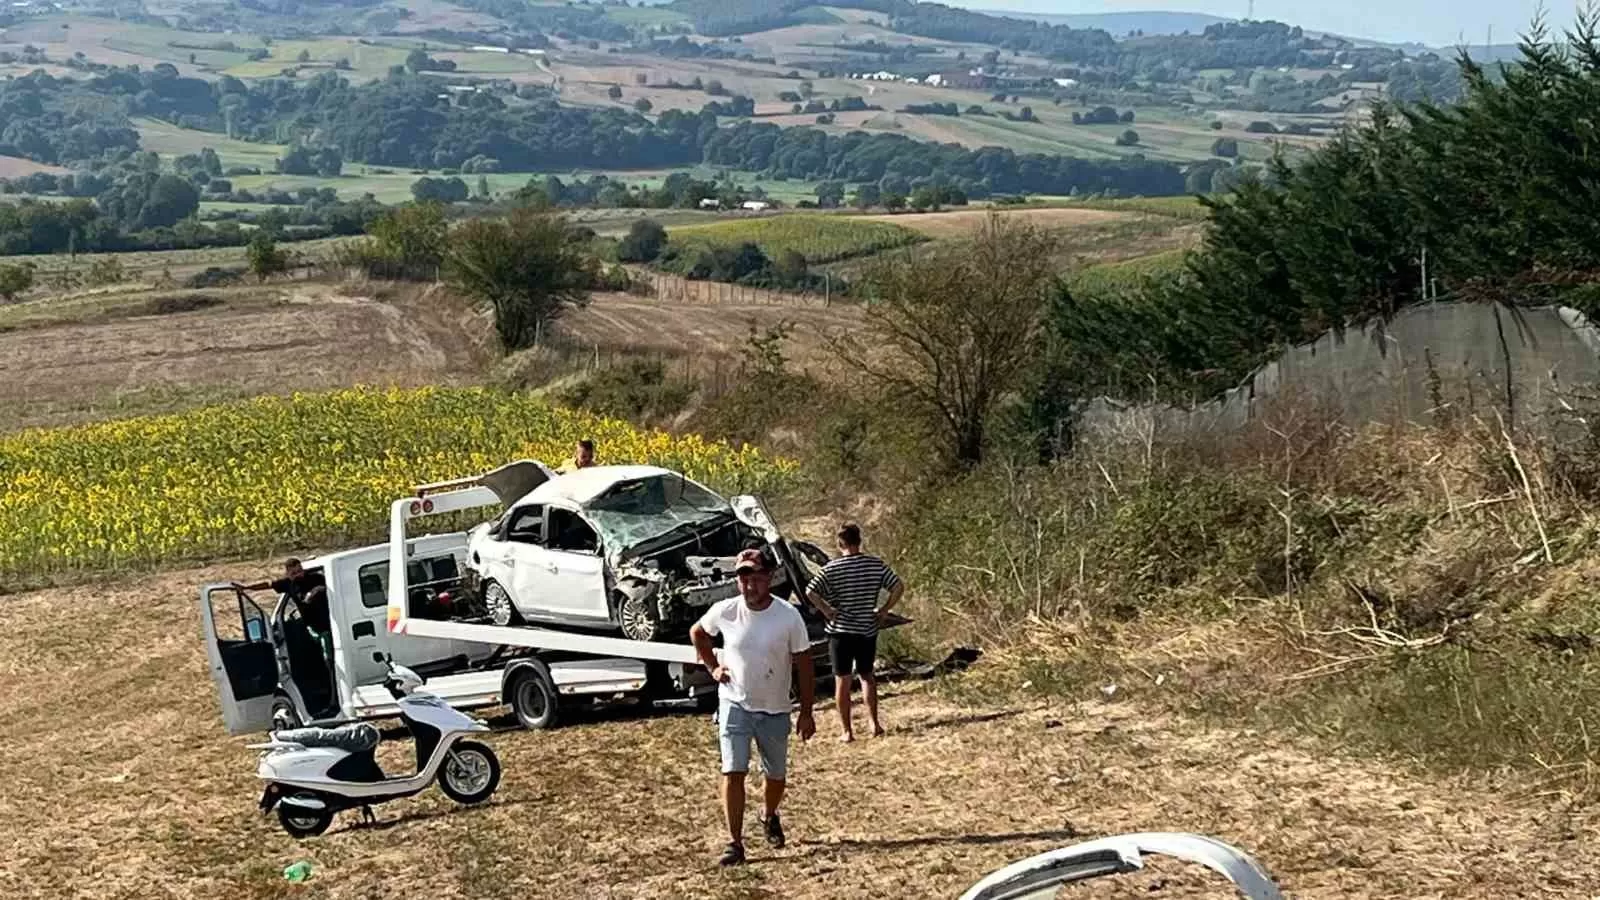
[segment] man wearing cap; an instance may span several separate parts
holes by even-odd
[[[775,600],[769,591],[775,564],[768,550],[746,549],[737,558],[736,573],[740,596],[715,603],[691,629],[691,637],[700,659],[719,684],[718,728],[722,762],[722,800],[730,841],[719,862],[728,867],[746,861],[742,835],[751,740],[755,741],[765,778],[763,827],[767,843],[777,849],[786,843],[778,812],[785,791],[792,677],[797,669],[800,712],[794,727],[803,741],[814,735],[813,706],[814,675],[808,632],[799,612],[792,604]],[[719,659],[711,640],[720,634],[724,640]]]

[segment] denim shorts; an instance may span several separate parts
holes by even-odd
[[[723,774],[748,773],[752,739],[755,743],[765,777],[772,780],[784,781],[786,774],[787,752],[791,721],[788,713],[765,713],[748,711],[737,705],[725,701],[720,704],[718,716],[718,728]]]

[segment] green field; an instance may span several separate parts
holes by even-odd
[[[625,7],[607,6],[606,11],[607,17],[624,25],[646,28],[683,23],[690,21],[688,17],[674,10],[649,6]]]
[[[669,246],[683,254],[691,254],[699,250],[754,242],[772,260],[789,251],[799,252],[811,265],[865,255],[926,240],[925,236],[910,229],[886,222],[868,221],[842,216],[803,213],[750,219],[725,220],[712,224],[673,229],[669,233]]]
[[[1074,271],[1067,278],[1068,285],[1075,295],[1108,298],[1132,292],[1152,281],[1172,277],[1182,272],[1187,255],[1186,250],[1171,250],[1127,260],[1091,266]]]
[[[154,151],[166,159],[187,154],[196,154],[208,147],[217,153],[225,167],[246,166],[259,168],[269,172],[286,149],[283,145],[248,142],[229,138],[222,134],[185,128],[151,118],[135,118],[131,121],[138,131],[143,149]]]
[[[1209,211],[1196,197],[1187,195],[1174,197],[1151,197],[1084,199],[1071,199],[1061,205],[1113,211],[1142,212],[1194,221],[1203,221],[1209,217]]]

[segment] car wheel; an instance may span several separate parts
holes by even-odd
[[[505,692],[505,700],[511,707],[520,724],[531,730],[542,730],[554,727],[558,717],[559,696],[546,669],[539,662],[520,668]]]
[[[620,599],[617,612],[619,625],[624,635],[634,641],[654,641],[660,639],[663,629],[653,592],[643,594],[623,595]]]
[[[293,704],[288,697],[280,695],[274,698],[271,711],[272,726],[274,730],[287,730],[297,728],[303,724]]]
[[[492,624],[499,626],[506,626],[517,624],[520,619],[508,591],[497,582],[491,581],[485,586],[483,595],[486,612]]]

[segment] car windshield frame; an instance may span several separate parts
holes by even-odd
[[[584,518],[594,527],[607,551],[620,554],[693,526],[709,525],[734,514],[731,505],[726,499],[680,474],[663,473],[620,481],[581,505],[580,510]]]

